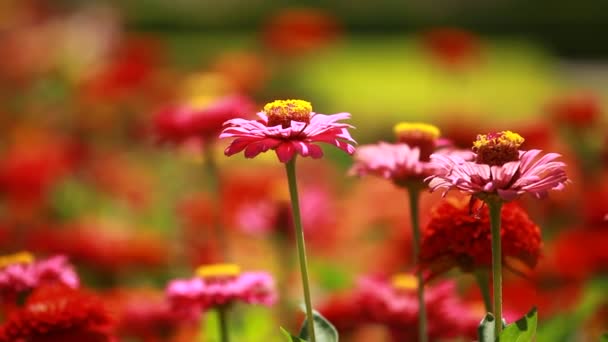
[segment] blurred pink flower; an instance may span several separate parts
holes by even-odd
[[[370,321],[383,324],[389,327],[395,336],[400,336],[399,341],[412,341],[417,340],[418,331],[418,304],[416,287],[417,282],[414,275],[404,274],[397,274],[391,280],[372,277],[364,277],[359,280],[358,287],[358,302],[365,318]],[[470,331],[470,327],[479,323],[479,317],[472,317],[472,313],[466,305],[460,301],[456,294],[455,282],[445,281],[434,286],[427,286],[425,290],[425,300],[427,311],[429,337],[433,340],[461,336]]]
[[[438,189],[445,189],[444,196],[450,189],[456,189],[479,196],[496,195],[505,201],[509,201],[527,193],[539,198],[545,197],[549,190],[561,190],[569,181],[565,171],[565,163],[555,160],[561,156],[556,153],[549,153],[541,156],[541,150],[519,151],[519,147],[524,140],[518,134],[508,131],[484,135],[479,135],[474,147],[475,155],[475,161],[466,161],[461,156],[445,155],[438,153],[431,155],[431,161],[437,168],[437,173],[427,179],[432,192]]]
[[[258,113],[260,120],[233,119],[223,123],[225,127],[219,138],[237,138],[225,149],[225,155],[230,156],[244,150],[245,157],[252,158],[263,152],[273,149],[281,162],[288,163],[297,153],[304,157],[321,158],[323,154],[321,148],[313,143],[322,142],[331,144],[351,154],[356,150],[352,144],[355,143],[347,129],[353,126],[337,122],[351,117],[349,113],[340,113],[332,115],[319,114],[312,111],[311,103],[300,100],[279,100],[268,104],[264,107],[264,111]]]
[[[159,140],[176,143],[180,143],[192,138],[199,138],[205,140],[214,139],[222,129],[222,124],[226,121],[248,113],[253,106],[252,101],[247,97],[240,95],[228,95],[218,99],[203,108],[199,108],[189,105],[184,104],[165,108],[158,112],[154,119],[154,128]]]
[[[33,256],[30,253],[24,252],[11,255],[0,257],[0,292],[12,294],[33,289],[43,284],[52,283],[60,283],[75,289],[79,286],[79,279],[72,266],[67,262],[67,258],[63,256],[54,256],[44,260],[35,261]]]
[[[170,301],[177,310],[185,310],[189,312],[196,310],[204,310],[223,305],[236,301],[240,301],[250,304],[259,304],[267,306],[273,305],[278,300],[273,277],[265,272],[240,272],[240,268],[233,264],[214,264],[202,266],[197,269],[197,276],[190,279],[179,279],[171,281],[166,289],[166,293]]]

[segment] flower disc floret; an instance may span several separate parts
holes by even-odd
[[[508,162],[519,160],[519,148],[525,139],[518,134],[511,131],[503,131],[500,132],[478,135],[473,144],[473,151],[477,154],[476,158],[476,162],[480,164],[495,165],[503,165]]]
[[[290,126],[292,120],[300,122],[309,123],[312,110],[312,106],[310,102],[302,100],[276,100],[265,105],[263,109],[268,118],[268,126],[272,126],[281,125],[284,129]]]

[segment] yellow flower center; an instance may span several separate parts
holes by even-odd
[[[440,130],[435,126],[430,124],[415,122],[401,122],[394,126],[394,132],[398,142],[404,143],[411,147],[417,147],[420,151],[420,160],[427,161],[435,149],[437,140],[440,136]]]
[[[0,269],[13,265],[18,264],[29,264],[34,262],[35,258],[31,253],[27,252],[21,252],[9,255],[0,256]]]
[[[281,125],[284,129],[290,126],[292,121],[296,121],[309,123],[312,110],[312,106],[310,102],[299,100],[276,100],[265,105],[263,110],[268,117],[268,126],[272,126]]]
[[[222,263],[218,264],[204,265],[198,267],[195,272],[197,276],[206,279],[227,278],[236,277],[241,273],[241,269],[238,265],[229,263]]]
[[[511,131],[501,131],[503,132],[491,133],[483,135],[478,135],[476,139],[473,143],[473,150],[477,155],[476,162],[480,164],[497,165],[503,165],[508,162],[519,160],[519,148],[525,139],[518,134]]]
[[[417,279],[413,275],[407,274],[396,274],[398,275],[394,275],[391,279],[391,283],[394,288],[398,290],[413,290],[417,289],[418,285],[418,283]]]

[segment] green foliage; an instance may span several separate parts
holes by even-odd
[[[324,317],[318,312],[314,310],[313,315],[313,322],[315,330],[316,340],[318,342],[337,342],[339,339],[338,333],[335,327]],[[309,320],[305,320],[301,328],[299,337],[305,340],[309,339],[307,325]]]
[[[502,342],[528,342],[533,341],[536,334],[537,320],[537,309],[534,307],[523,317],[513,323],[508,325],[501,334],[499,340]]]
[[[494,340],[495,332],[495,323],[494,325],[495,318],[492,313],[487,313],[483,320],[481,322],[478,328],[478,336],[480,342],[490,342]]]

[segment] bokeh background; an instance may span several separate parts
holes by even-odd
[[[358,144],[392,140],[392,126],[399,121],[422,121],[435,124],[458,146],[468,148],[478,133],[510,129],[526,137],[526,147],[560,152],[569,165],[570,187],[544,201],[522,200],[534,220],[543,230],[543,259],[527,276],[506,275],[505,308],[521,315],[533,305],[540,306],[539,341],[594,341],[608,326],[608,219],[608,45],[602,40],[608,26],[608,2],[598,0],[582,2],[556,1],[311,1],[306,3],[252,0],[202,1],[185,0],[81,1],[3,0],[0,6],[0,250],[6,254],[26,249],[40,256],[60,253],[70,256],[86,286],[98,291],[116,311],[122,339],[152,341],[124,319],[126,298],[161,300],[168,279],[188,276],[197,265],[219,261],[226,254],[245,269],[265,269],[280,278],[287,304],[278,308],[238,308],[234,334],[246,341],[279,341],[278,325],[297,326],[300,279],[292,261],[296,253],[289,238],[266,227],[287,204],[287,186],[282,167],[272,152],[252,160],[223,157],[224,140],[212,144],[220,172],[219,193],[213,191],[214,180],[205,173],[201,147],[197,141],[174,145],[159,142],[153,119],[160,109],[175,103],[206,103],[227,94],[239,93],[251,97],[259,110],[266,102],[282,98],[309,99],[318,113],[350,112]],[[346,176],[352,158],[330,147],[322,161],[301,160],[299,171],[316,306],[349,311],[335,296],[352,290],[358,276],[371,273],[392,274],[412,262],[406,195],[386,181]],[[194,328],[173,321],[164,333],[175,340],[206,341],[214,329],[213,316]],[[355,330],[346,323],[351,341],[383,341],[387,336],[381,327],[360,325]],[[474,304],[480,300],[470,277],[454,271],[462,297]],[[212,226],[217,216],[228,237],[226,248],[219,248]],[[441,195],[422,195],[423,227],[429,210]]]

